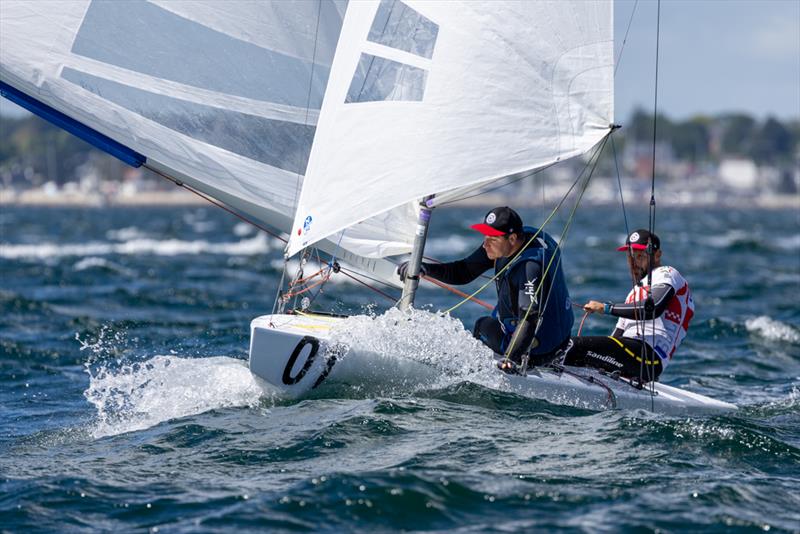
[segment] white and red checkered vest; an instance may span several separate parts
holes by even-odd
[[[694,305],[691,292],[688,283],[676,269],[668,266],[661,266],[652,271],[652,285],[669,285],[674,288],[675,292],[661,316],[653,320],[638,320],[619,318],[616,327],[623,330],[623,336],[643,340],[653,347],[662,360],[662,369],[668,365],[675,351],[687,334],[690,322],[694,314]],[[647,276],[629,292],[625,302],[630,303],[637,302],[643,305],[650,287],[646,285]]]

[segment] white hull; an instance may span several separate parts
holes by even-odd
[[[347,352],[328,343],[330,328],[342,318],[314,315],[266,315],[254,319],[251,324],[250,371],[288,398],[302,397],[322,388],[337,384],[356,385],[367,391],[374,387],[385,388],[397,384],[421,386],[434,383],[442,372],[434,366],[408,358],[384,355],[351,347]],[[508,390],[521,395],[560,404],[598,410],[609,409],[640,409],[673,415],[711,414],[729,412],[737,409],[735,405],[656,382],[652,396],[649,384],[643,389],[635,387],[625,380],[611,378],[594,370],[568,367],[563,373],[550,370],[534,370],[525,376],[499,374],[505,380]]]

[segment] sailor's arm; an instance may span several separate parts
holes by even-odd
[[[485,251],[482,246],[465,258],[456,261],[445,263],[433,263],[423,262],[424,271],[426,275],[448,284],[460,285],[469,283],[477,278],[486,271],[494,266],[494,262],[488,258]]]
[[[604,303],[596,301],[590,301],[584,305],[583,310],[598,313],[603,313],[626,319],[632,319],[636,320],[649,319],[660,317],[667,307],[669,302],[675,294],[675,289],[668,284],[661,284],[653,286],[651,293],[654,303],[654,307],[651,313],[646,314],[645,302],[641,301],[632,303]]]

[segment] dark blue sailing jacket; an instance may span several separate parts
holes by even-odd
[[[560,249],[550,235],[533,227],[524,227],[523,243],[527,243],[536,234],[535,239],[496,280],[498,302],[492,314],[501,323],[506,339],[503,347],[508,347],[508,341],[527,311],[527,320],[539,328],[534,328],[536,341],[532,343],[531,355],[548,354],[560,346],[570,335],[574,320],[569,296],[561,263]],[[493,266],[496,274],[512,259],[504,257],[495,261],[488,258],[482,246],[465,258],[449,263],[437,264],[425,263],[424,267],[429,276],[450,284],[464,284],[472,281]],[[531,345],[531,340],[525,340],[526,345]],[[544,273],[544,284],[541,280]]]

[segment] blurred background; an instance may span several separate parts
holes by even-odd
[[[790,0],[672,1],[661,4],[656,155],[659,204],[800,207],[800,2]],[[0,98],[0,204],[162,204],[204,202],[145,170],[131,168],[7,101]],[[586,202],[618,203],[617,168],[621,174],[624,198],[648,200],[653,156],[653,110],[656,73],[656,36],[658,4],[654,1],[621,0],[615,1],[616,121],[624,127],[614,135],[614,145],[607,146]],[[513,197],[516,205],[540,203],[540,186],[554,196],[567,187],[584,163],[574,160],[470,201],[492,205]]]

